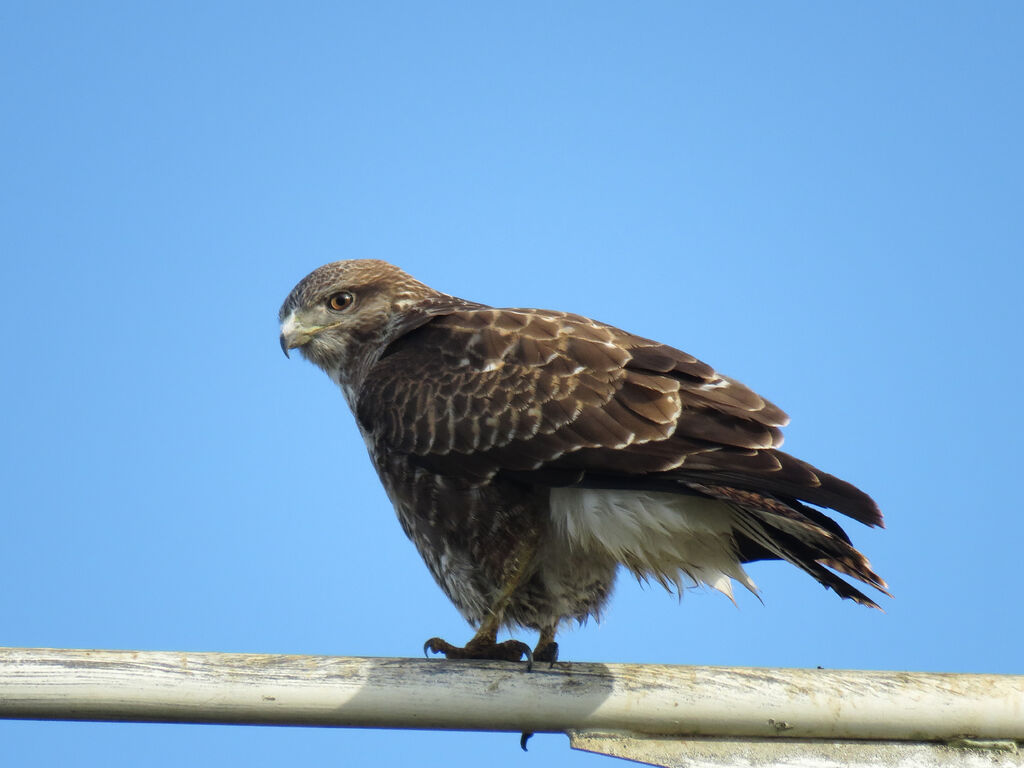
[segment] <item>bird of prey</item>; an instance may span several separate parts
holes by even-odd
[[[706,584],[732,597],[732,580],[757,593],[742,564],[767,558],[787,561],[843,597],[876,608],[875,602],[838,573],[885,592],[886,586],[839,525],[817,508],[829,508],[872,527],[883,523],[873,499],[854,486],[779,450],[786,413],[751,390],[681,350],[572,313],[532,309],[494,308],[438,292],[385,261],[351,260],[322,265],[297,284],[280,308],[280,343],[285,354],[296,348],[341,387],[401,525],[440,586],[477,633],[464,647],[431,637],[424,648],[451,658],[556,660],[555,631],[567,621],[598,617],[610,594],[619,567],[671,589]],[[515,639],[497,643],[497,631],[520,626],[540,632],[535,650]]]

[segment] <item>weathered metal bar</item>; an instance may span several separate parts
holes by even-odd
[[[1015,741],[964,741],[950,742],[790,739],[784,737],[763,739],[656,737],[626,733],[578,732],[569,733],[571,746],[576,749],[669,768],[797,768],[1020,768],[1024,763],[1024,753]]]
[[[1024,742],[1024,676],[570,663],[539,665],[529,674],[523,664],[377,658],[137,651],[0,648],[0,718],[137,721],[554,732],[607,731],[708,738],[868,740],[945,742],[967,739]]]

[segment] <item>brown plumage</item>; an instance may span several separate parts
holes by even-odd
[[[809,504],[833,509],[870,526],[883,524],[876,504],[859,489],[779,450],[788,416],[764,398],[684,352],[574,314],[532,309],[496,309],[436,292],[385,261],[357,260],[331,263],[311,273],[293,289],[280,311],[282,349],[297,348],[336,382],[345,394],[403,528],[415,544],[437,582],[478,633],[463,649],[434,637],[426,646],[453,657],[518,659],[530,649],[517,641],[495,643],[500,626],[525,626],[541,632],[535,656],[554,660],[556,630],[563,621],[597,616],[610,594],[618,566],[670,588],[703,582],[730,595],[732,579],[756,591],[741,563],[782,558],[842,596],[873,607],[875,602],[836,572],[885,592],[885,584],[837,523]]]

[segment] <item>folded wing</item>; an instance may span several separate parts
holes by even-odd
[[[681,528],[674,516],[687,514],[687,497],[695,515],[718,510],[721,543],[738,562],[767,558],[786,559],[841,595],[872,606],[874,602],[832,571],[836,571],[885,591],[883,583],[836,522],[807,504],[830,508],[868,525],[881,525],[883,519],[875,503],[859,489],[779,450],[786,413],[744,386],[681,351],[575,315],[534,310],[482,309],[458,311],[436,318],[393,343],[367,377],[357,405],[360,424],[382,450],[406,455],[418,466],[462,483],[515,482],[561,488],[671,495],[684,500],[664,505],[661,524]],[[700,563],[639,546],[615,556],[637,574],[671,582],[680,570],[703,582]],[[579,529],[577,537],[614,553],[637,523],[619,505],[596,505],[608,511],[588,519],[590,527],[622,532],[596,538]],[[746,583],[731,567],[718,571]]]

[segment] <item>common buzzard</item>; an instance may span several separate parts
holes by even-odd
[[[383,260],[333,262],[312,272],[293,289],[280,310],[282,351],[296,349],[325,372],[343,391],[400,522],[443,591],[477,632],[463,648],[432,637],[424,647],[452,658],[555,660],[555,633],[563,622],[597,616],[608,599],[619,567],[673,589],[704,583],[732,597],[732,580],[757,593],[742,563],[764,559],[785,559],[843,597],[872,607],[877,604],[837,572],[884,592],[886,586],[840,526],[816,507],[829,508],[870,526],[883,524],[877,505],[861,490],[779,450],[788,417],[772,403],[682,351],[575,314],[533,309],[498,309],[437,292]],[[535,650],[516,640],[497,643],[498,628],[518,626],[540,631]]]

